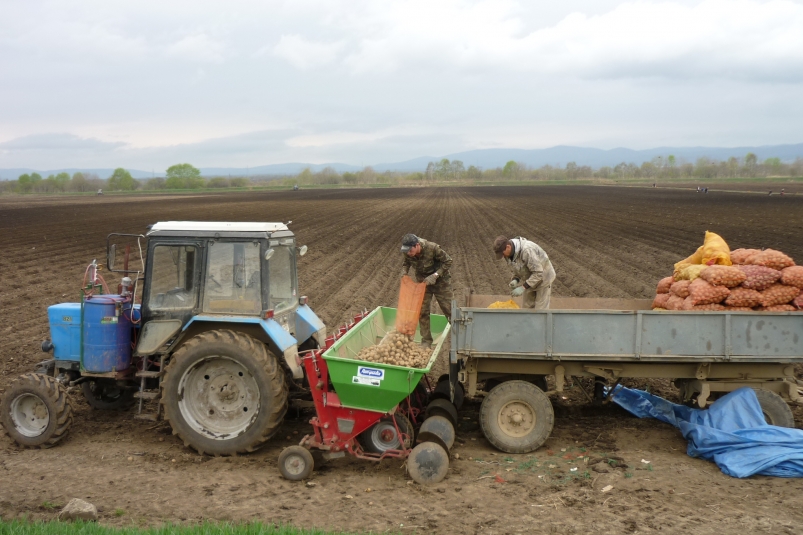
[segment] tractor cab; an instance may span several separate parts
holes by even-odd
[[[235,324],[263,341],[278,355],[284,356],[285,363],[297,379],[304,375],[296,359],[299,344],[314,345],[324,342],[326,328],[306,304],[306,298],[298,295],[296,260],[306,253],[306,246],[298,247],[294,235],[284,223],[172,222],[155,223],[148,232],[147,256],[141,307],[142,327],[134,354],[141,356],[171,352],[184,340],[202,330],[214,328],[214,324]],[[108,266],[114,272],[115,247],[108,249]],[[129,268],[120,272],[131,273]]]

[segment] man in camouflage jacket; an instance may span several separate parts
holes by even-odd
[[[401,250],[405,257],[403,264],[402,276],[409,275],[410,268],[414,269],[412,275],[416,282],[423,282],[427,284],[419,320],[420,331],[422,339],[422,346],[430,347],[433,341],[430,323],[430,307],[434,296],[447,319],[451,319],[451,302],[453,298],[450,271],[452,259],[438,244],[418,237],[413,234],[407,234],[403,237]]]
[[[511,295],[515,297],[523,295],[523,303],[525,308],[548,309],[551,295],[551,286],[556,276],[555,271],[546,253],[540,246],[533,242],[520,237],[510,239],[504,236],[498,236],[494,242],[493,249],[496,254],[497,258],[505,258],[508,265],[513,273],[513,278],[508,285],[512,288]]]

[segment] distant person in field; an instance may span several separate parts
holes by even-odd
[[[522,237],[510,238],[503,236],[498,236],[493,243],[493,249],[498,259],[504,258],[513,273],[513,277],[509,284],[512,297],[523,296],[523,308],[548,309],[551,295],[551,286],[556,277],[556,273],[546,252],[537,244]]]
[[[419,320],[422,347],[431,347],[433,341],[430,322],[430,310],[433,297],[435,298],[447,319],[451,319],[451,305],[453,294],[450,271],[452,260],[450,256],[436,243],[420,238],[413,234],[405,234],[402,239],[401,252],[405,255],[402,271],[402,276],[409,274],[411,267],[413,271],[412,275],[416,282],[423,282],[427,284]]]

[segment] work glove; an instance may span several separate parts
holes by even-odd
[[[517,287],[520,285],[520,281],[518,278],[514,278],[510,281],[509,286],[512,289]]]
[[[433,273],[424,279],[424,281],[427,285],[431,285],[435,284],[438,278],[438,274],[437,273]]]
[[[525,289],[523,286],[518,286],[511,291],[511,296],[516,297],[520,296],[524,293]]]

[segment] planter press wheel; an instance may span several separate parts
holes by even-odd
[[[13,440],[22,446],[38,446],[44,448],[55,445],[66,436],[73,421],[71,404],[67,395],[66,388],[52,377],[33,373],[29,373],[21,376],[11,383],[0,403],[0,422]]]
[[[497,386],[487,395],[480,408],[480,427],[487,440],[495,447],[507,453],[528,453],[540,447],[548,438],[554,425],[554,414],[550,400],[543,391],[531,383],[517,380],[507,381]]]
[[[413,480],[422,485],[426,485],[438,483],[444,479],[448,471],[449,463],[449,455],[445,449],[437,443],[428,441],[417,445],[411,452],[407,460],[407,470]]]
[[[284,478],[293,481],[299,481],[308,478],[312,472],[315,464],[312,453],[302,446],[295,445],[285,448],[281,453],[278,460],[279,470]]]

